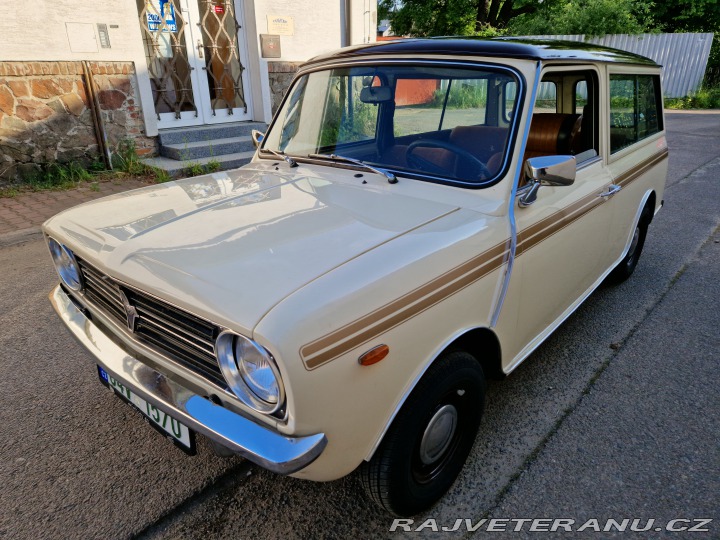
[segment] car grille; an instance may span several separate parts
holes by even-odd
[[[199,374],[223,388],[228,387],[219,368],[214,351],[214,345],[220,331],[219,327],[211,323],[141,292],[121,284],[102,273],[85,261],[77,258],[84,280],[84,296],[89,303],[100,308],[124,327],[128,327],[128,317],[122,295],[137,312],[133,335],[144,344]]]

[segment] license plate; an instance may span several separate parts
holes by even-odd
[[[101,367],[97,366],[101,382],[113,390],[115,394],[142,414],[148,423],[161,433],[166,436],[177,446],[187,453],[193,455],[195,454],[195,433],[175,418],[146,401],[122,383],[110,375]]]

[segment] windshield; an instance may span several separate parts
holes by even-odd
[[[299,159],[319,154],[347,157],[393,171],[400,175],[454,184],[480,186],[492,184],[504,167],[518,102],[519,86],[518,78],[508,70],[484,67],[442,67],[436,64],[382,65],[330,69],[302,75],[294,84],[261,148],[282,152]]]

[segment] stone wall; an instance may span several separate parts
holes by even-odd
[[[279,107],[285,94],[301,63],[297,62],[269,62],[268,67],[270,88],[272,101],[271,100],[272,114],[274,115]]]
[[[77,162],[85,164],[102,159],[100,152],[81,62],[0,62],[0,183],[17,182],[39,170],[44,164]],[[156,151],[156,139],[144,136],[144,125],[134,65],[128,62],[89,62],[98,93],[101,113],[109,146],[112,150],[124,139],[133,139],[139,155],[153,155]]]

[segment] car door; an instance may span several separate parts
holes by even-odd
[[[515,264],[520,271],[522,281],[520,306],[516,332],[521,343],[529,343],[539,336],[544,337],[558,319],[569,309],[581,301],[607,268],[607,247],[611,214],[606,198],[601,196],[611,182],[607,167],[599,160],[578,170],[575,182],[572,186],[542,187],[534,204],[529,207],[516,209],[518,240]]]
[[[544,186],[539,189],[535,202],[527,207],[515,206],[517,242],[515,265],[520,281],[520,295],[514,341],[522,353],[531,350],[561,322],[592,290],[608,267],[611,256],[608,243],[612,214],[608,204],[612,177],[601,152],[599,125],[601,102],[598,98],[598,72],[590,69],[585,71],[549,73],[548,78],[555,86],[555,104],[550,90],[541,88],[533,116],[525,157],[552,154],[575,154],[578,162],[575,181],[569,186]],[[578,94],[578,84],[585,81],[585,99]]]

